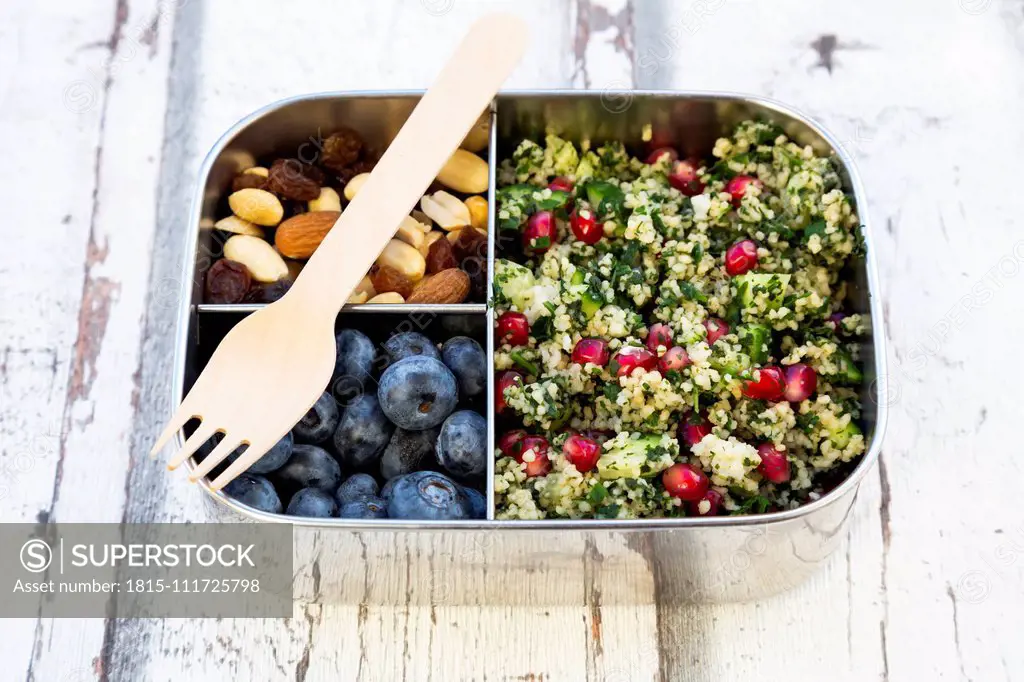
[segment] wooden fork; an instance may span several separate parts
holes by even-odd
[[[174,470],[214,433],[223,433],[223,439],[189,476],[194,481],[204,476],[243,443],[249,446],[211,485],[217,491],[261,458],[312,406],[328,384],[334,367],[336,353],[334,327],[336,314],[392,236],[522,57],[526,43],[526,24],[512,15],[489,15],[475,22],[431,88],[427,91],[359,191],[303,269],[288,293],[280,300],[244,318],[224,338],[152,449],[155,455],[188,420],[198,417],[201,423],[167,465]]]

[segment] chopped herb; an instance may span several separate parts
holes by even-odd
[[[605,487],[601,482],[596,482],[587,495],[587,501],[596,506],[600,504],[604,499],[606,499],[609,493]]]
[[[524,357],[522,353],[518,351],[513,351],[510,355],[510,357],[515,364],[526,371],[529,375],[538,376],[540,371],[537,365],[533,362]]]
[[[691,283],[686,281],[681,281],[679,284],[681,291],[686,298],[692,301],[696,301],[703,304],[708,302],[707,296],[702,293],[698,288]]]

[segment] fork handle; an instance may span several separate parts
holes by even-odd
[[[334,317],[393,236],[402,219],[408,215],[522,57],[526,44],[526,26],[519,18],[510,15],[492,14],[479,19],[464,38],[434,83],[421,99],[366,181],[302,270],[288,296],[299,296]]]

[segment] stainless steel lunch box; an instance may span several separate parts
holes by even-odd
[[[861,357],[865,379],[862,397],[868,451],[847,479],[822,499],[797,509],[758,516],[640,520],[493,521],[492,476],[488,477],[489,520],[453,523],[396,521],[305,520],[254,511],[205,486],[217,521],[277,521],[295,525],[296,598],[307,600],[386,603],[500,604],[504,603],[579,604],[600,596],[601,603],[737,601],[763,597],[804,581],[835,549],[843,537],[859,486],[879,455],[888,407],[873,391],[885,375],[884,335],[870,222],[862,185],[848,153],[823,128],[788,107],[764,99],[717,93],[638,91],[541,91],[501,93],[491,105],[490,259],[494,253],[494,175],[499,162],[523,137],[542,138],[548,129],[575,140],[617,139],[636,146],[653,136],[678,146],[683,154],[708,156],[715,139],[740,120],[763,117],[780,125],[792,139],[836,155],[864,226],[866,257],[856,264],[851,292],[854,308],[871,314],[873,331]],[[240,121],[214,145],[201,169],[187,240],[195,246],[183,265],[172,402],[177,406],[219,340],[235,321],[258,306],[201,305],[203,276],[219,252],[211,223],[226,212],[223,198],[234,174],[264,155],[293,147],[298,158],[314,159],[319,139],[343,125],[357,129],[372,147],[384,148],[404,122],[421,93],[348,92],[301,96],[277,102]],[[470,328],[493,354],[492,313],[482,303],[447,306],[346,306],[338,323],[385,330],[433,325]],[[493,433],[493,390],[488,392],[487,416]]]

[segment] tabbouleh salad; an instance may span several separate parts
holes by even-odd
[[[857,388],[863,381],[857,358],[870,320],[844,310],[847,286],[841,276],[845,262],[863,250],[858,219],[841,185],[837,161],[790,141],[776,125],[748,120],[715,143],[712,160],[680,159],[674,148],[657,148],[644,160],[632,157],[620,142],[592,149],[549,134],[542,144],[525,139],[500,168],[497,213],[499,251],[494,273],[496,408],[499,418],[495,488],[498,519],[593,518],[638,518],[755,513],[792,508],[822,496],[837,468],[865,453]]]

